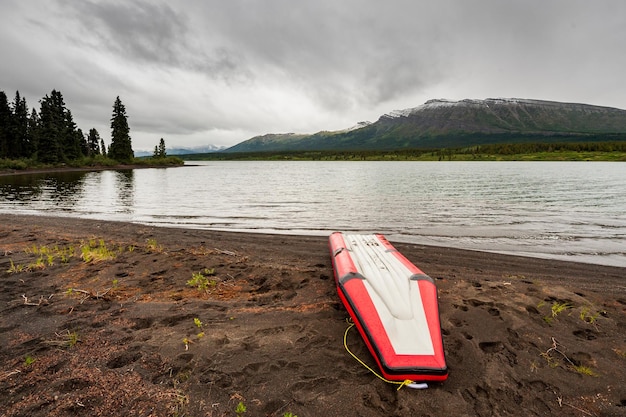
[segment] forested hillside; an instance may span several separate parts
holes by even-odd
[[[626,110],[592,105],[521,99],[500,99],[468,100],[458,101],[431,100],[418,107],[394,111],[381,116],[377,121],[359,128],[333,132],[324,131],[309,135],[293,134],[259,136],[245,141],[226,150],[228,152],[270,152],[323,150],[328,151],[364,150],[433,149],[466,147],[500,143],[546,143],[612,141],[626,141]]]

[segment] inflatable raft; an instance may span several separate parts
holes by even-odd
[[[414,265],[391,245],[382,234],[363,235],[335,232],[328,238],[338,293],[384,377],[391,381],[444,381],[448,375],[441,334],[436,286],[431,278]]]

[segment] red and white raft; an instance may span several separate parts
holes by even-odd
[[[335,232],[328,238],[335,277],[339,295],[385,378],[391,381],[444,381],[448,375],[441,334],[436,286],[431,278],[414,265],[391,245],[383,235],[377,234],[364,235]]]

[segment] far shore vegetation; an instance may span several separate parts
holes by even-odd
[[[365,150],[347,150],[263,152],[221,152],[198,154],[178,155],[183,159],[189,161],[218,160],[309,160],[338,161],[359,161],[363,160],[372,161],[619,161],[626,162],[626,141],[608,141],[606,142],[539,143],[521,143],[491,144],[460,148],[430,149]]]
[[[111,141],[108,148],[96,128],[91,128],[86,135],[73,120],[72,112],[66,106],[61,92],[55,90],[41,99],[39,112],[34,107],[30,112],[25,99],[17,91],[13,102],[9,102],[7,95],[0,90],[0,170],[54,169],[67,167],[78,168],[129,166],[163,166],[180,165],[184,163],[180,158],[167,156],[164,138],[160,139],[153,156],[149,158],[134,158],[126,108],[118,96],[114,102],[111,123]]]

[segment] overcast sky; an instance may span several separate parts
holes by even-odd
[[[30,107],[39,110],[39,100],[54,89],[61,91],[76,122],[85,133],[94,126],[108,145],[113,102],[118,95],[127,109],[134,150],[152,150],[162,136],[168,148],[212,144],[230,146],[260,134],[293,132],[304,133],[347,128],[362,120],[376,121],[381,114],[397,109],[415,107],[434,97],[452,99],[500,97],[532,98],[626,108],[626,0],[301,0],[214,0],[120,1],[106,0],[0,0],[0,88],[11,100],[18,89]]]

